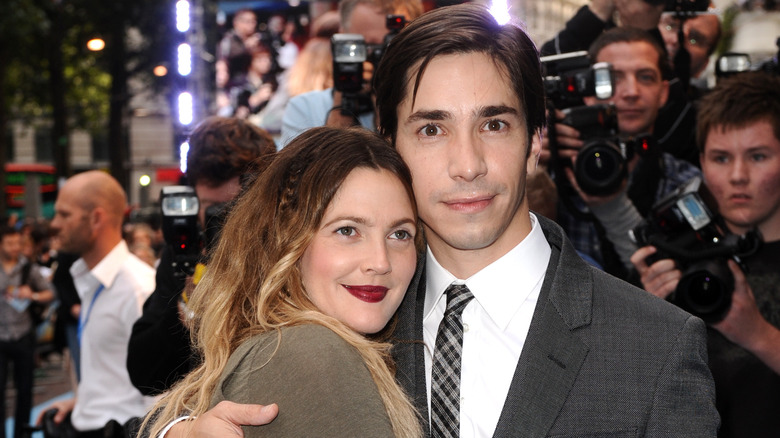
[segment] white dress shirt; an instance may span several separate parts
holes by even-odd
[[[426,378],[430,413],[432,358],[438,328],[446,308],[445,290],[451,283],[466,284],[474,296],[463,312],[464,333],[462,355],[460,415],[460,437],[491,437],[496,428],[530,325],[549,261],[551,249],[535,216],[531,214],[532,230],[524,240],[502,257],[467,279],[458,279],[440,265],[428,248],[426,264],[426,293],[423,325],[424,333]]]
[[[77,260],[70,269],[76,288],[81,300],[81,379],[76,390],[76,404],[70,421],[80,431],[88,431],[102,428],[109,420],[114,419],[123,424],[130,418],[143,416],[154,401],[153,397],[145,397],[132,385],[126,366],[128,344],[133,324],[140,315],[143,303],[155,287],[155,270],[129,252],[126,242],[122,241],[90,271],[83,259]],[[93,300],[95,293],[102,285],[101,293]]]

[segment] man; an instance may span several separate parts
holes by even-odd
[[[134,325],[128,346],[127,367],[131,379],[136,388],[146,395],[156,395],[163,392],[194,367],[193,358],[189,340],[189,332],[181,322],[180,309],[180,296],[186,286],[184,276],[177,276],[172,265],[174,260],[170,248],[165,247],[162,253],[156,276],[156,290],[144,304],[143,314]],[[199,222],[202,228],[205,222],[205,212],[210,206],[230,202],[241,192],[241,175],[250,174],[256,170],[258,158],[275,153],[276,149],[273,140],[268,133],[244,120],[233,118],[212,117],[205,120],[198,125],[189,139],[190,147],[187,158],[187,182],[194,187],[200,205]]]
[[[682,21],[685,47],[690,57],[690,76],[693,81],[701,78],[709,62],[710,57],[717,47],[721,34],[720,21],[716,14],[708,13],[690,17]],[[658,24],[658,28],[663,38],[669,58],[673,63],[680,47],[679,34],[681,20],[672,13],[664,13]],[[699,87],[704,89],[708,88],[706,82],[702,82]]]
[[[558,220],[578,250],[594,259],[610,273],[627,278],[627,271],[631,266],[629,259],[637,247],[628,238],[628,231],[634,228],[649,211],[655,201],[663,197],[694,176],[699,175],[699,169],[662,151],[652,143],[646,151],[637,145],[628,151],[632,156],[627,159],[628,177],[624,187],[608,194],[597,196],[589,195],[580,189],[571,168],[566,168],[565,173],[576,194],[569,196],[570,203],[561,205],[558,212]],[[616,83],[613,97],[605,101],[616,105],[619,138],[628,139],[654,132],[654,123],[660,109],[667,102],[670,68],[662,47],[650,34],[639,29],[620,27],[603,32],[591,46],[589,53],[593,62],[606,62],[611,64]],[[556,128],[561,149],[558,155],[563,159],[577,159],[577,154],[584,143],[579,131],[559,123]],[[587,96],[584,103],[591,105],[606,102]],[[581,219],[585,215],[590,215],[589,219]]]
[[[760,231],[764,241],[758,252],[743,259],[745,272],[731,262],[730,268],[736,280],[731,306],[724,319],[708,328],[709,363],[716,385],[718,410],[723,421],[719,437],[776,437],[780,424],[777,413],[780,409],[780,254],[780,116],[780,78],[761,73],[744,73],[722,82],[701,100],[698,134],[704,180],[717,203],[718,212],[732,233],[743,234],[754,229]],[[663,299],[674,291],[682,273],[671,259],[662,259],[648,266],[645,258],[658,251],[653,246],[638,249],[631,259],[639,270],[644,288]]]
[[[79,338],[81,350],[81,378],[77,386],[75,398],[54,403],[49,407],[58,410],[53,420],[64,429],[75,430],[76,436],[101,437],[115,427],[113,421],[123,424],[132,417],[143,415],[153,402],[152,398],[144,396],[132,386],[125,366],[128,342],[133,322],[140,316],[141,305],[154,288],[154,270],[129,252],[127,245],[122,238],[122,223],[127,204],[125,192],[114,178],[102,171],[89,171],[70,177],[60,190],[55,205],[55,216],[51,225],[60,240],[63,251],[80,255],[79,259],[69,268],[82,303],[79,325]]]
[[[544,95],[538,53],[529,37],[516,25],[499,26],[482,5],[466,4],[433,10],[414,21],[394,39],[379,67],[375,80],[381,132],[390,139],[412,171],[415,194],[428,245],[417,285],[411,286],[400,308],[393,349],[398,380],[416,404],[426,425],[431,423],[434,436],[690,436],[714,436],[718,423],[711,380],[705,364],[704,323],[661,301],[643,297],[641,291],[583,263],[557,224],[529,213],[525,191],[526,175],[535,168],[541,146],[540,133],[545,121]],[[457,326],[461,321],[446,309],[445,289],[462,291],[467,295],[452,302],[467,302],[462,317],[462,361],[461,372],[442,373],[438,334],[443,316]],[[194,421],[199,431],[227,426],[219,418],[238,419],[244,412],[223,407]],[[441,377],[449,377],[453,386],[448,390],[433,390],[443,383]],[[168,435],[175,436],[187,426],[181,426]],[[464,284],[473,296],[470,302]]]
[[[217,46],[217,56],[216,69],[217,85],[220,89],[228,86],[230,81],[238,76],[246,73],[251,62],[251,50],[258,46],[260,42],[260,35],[257,31],[257,17],[251,9],[241,9],[235,13],[232,23],[234,28],[227,32]]]
[[[0,300],[0,384],[2,388],[0,392],[0,412],[6,413],[6,387],[8,380],[9,364],[13,364],[14,385],[16,392],[15,401],[13,437],[21,437],[24,426],[29,425],[32,403],[35,348],[37,340],[32,309],[37,304],[45,304],[55,298],[51,287],[41,273],[37,265],[22,255],[22,235],[20,231],[3,223],[0,227],[0,261],[2,265],[0,272],[0,292],[3,296]],[[0,430],[0,438],[5,438],[6,430],[4,426]]]
[[[310,92],[291,98],[286,107],[283,115],[280,148],[285,145],[296,136],[308,128],[325,125],[329,126],[346,127],[358,124],[370,129],[374,129],[374,111],[370,109],[360,114],[350,115],[341,114],[342,93],[332,88]],[[386,15],[391,14],[403,14],[408,22],[423,13],[421,0],[340,0],[339,5],[340,33],[361,34],[368,45],[382,45],[387,34]],[[370,62],[364,62],[364,82],[369,86],[373,67]]]

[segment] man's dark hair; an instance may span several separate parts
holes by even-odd
[[[276,149],[273,139],[266,131],[246,121],[236,118],[210,117],[198,125],[192,133],[189,140],[189,151],[187,157],[187,177],[189,184],[193,186],[200,182],[210,186],[218,186],[234,178],[255,170],[256,159],[262,156],[275,153]]]
[[[0,225],[0,240],[1,240],[6,237],[4,236],[20,234],[22,233],[17,229],[13,227],[3,224],[4,225]]]
[[[374,79],[380,128],[380,133],[395,143],[398,127],[397,108],[407,98],[415,99],[419,82],[426,67],[436,56],[458,54],[483,53],[492,59],[513,86],[524,113],[530,142],[532,136],[545,125],[545,110],[544,91],[538,50],[528,35],[519,27],[512,24],[500,25],[484,6],[475,4],[463,4],[439,8],[425,14],[413,21],[392,40],[378,67]],[[451,90],[454,94],[460,90]]]
[[[715,129],[727,130],[744,128],[755,123],[766,121],[773,127],[773,132],[776,139],[780,140],[780,77],[762,72],[739,73],[732,77],[720,81],[715,88],[701,98],[698,103],[697,126],[697,144],[701,153],[703,153],[707,138],[710,132]]]
[[[669,80],[673,77],[673,72],[671,64],[668,58],[668,53],[665,47],[658,39],[645,30],[628,27],[617,27],[601,33],[591,45],[589,49],[589,56],[592,62],[596,62],[599,53],[607,46],[618,43],[626,43],[645,42],[652,46],[658,54],[658,66],[662,79]]]

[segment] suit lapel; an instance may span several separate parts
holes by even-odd
[[[396,379],[413,402],[423,420],[424,429],[427,434],[428,426],[428,413],[427,392],[424,363],[423,320],[424,303],[426,287],[425,278],[425,262],[426,256],[423,252],[418,257],[416,273],[398,310],[397,324],[392,335],[393,348],[392,353],[396,366]]]
[[[572,246],[563,236],[563,231],[550,221],[538,216],[552,250],[550,261],[526,341],[511,384],[494,436],[499,437],[539,437],[547,435],[565,402],[588,352],[588,347],[572,334],[573,329],[589,324],[591,316],[592,281],[588,266],[578,258]]]

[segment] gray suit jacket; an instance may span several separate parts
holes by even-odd
[[[705,323],[670,304],[590,266],[581,260],[559,226],[553,222],[537,215],[552,250],[552,254],[532,321],[494,436],[499,437],[716,437],[719,422],[712,379],[707,364]],[[394,333],[397,379],[413,399],[423,418],[428,419],[422,336],[423,305],[425,291],[424,268],[419,271],[399,310],[400,314]]]

